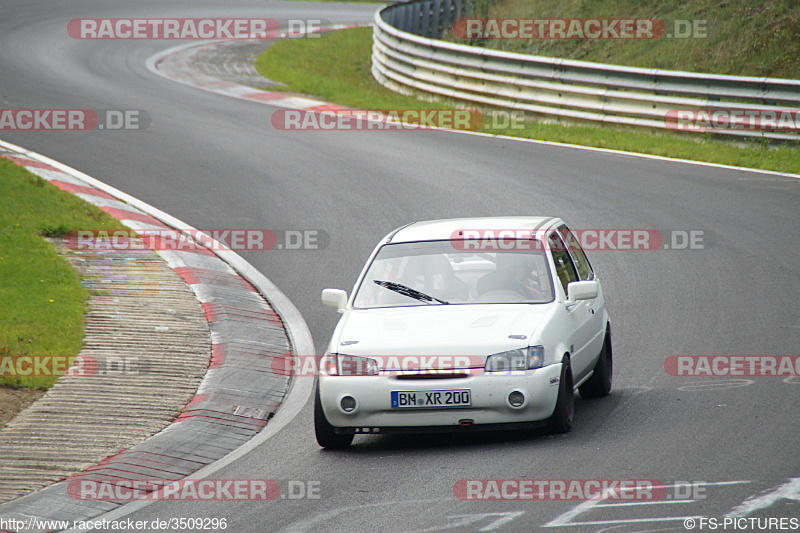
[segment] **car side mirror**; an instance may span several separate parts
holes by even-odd
[[[598,281],[579,281],[569,283],[567,287],[567,306],[573,305],[579,301],[593,299],[597,297],[599,293]]]
[[[321,299],[324,306],[336,308],[339,313],[343,312],[347,304],[347,292],[340,289],[327,288],[322,291]]]

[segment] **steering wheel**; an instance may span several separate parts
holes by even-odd
[[[516,291],[510,290],[490,290],[480,295],[477,299],[477,301],[487,303],[513,303],[527,300],[529,298]]]

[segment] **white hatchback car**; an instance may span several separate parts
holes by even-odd
[[[315,401],[315,433],[320,446],[332,448],[349,446],[355,434],[521,428],[547,426],[551,432],[567,432],[572,426],[575,389],[585,396],[606,396],[611,391],[612,361],[610,323],[600,282],[574,235],[560,219],[549,217],[495,217],[427,221],[410,224],[388,234],[373,251],[356,283],[350,299],[344,290],[324,289],[321,301],[343,314],[321,361]]]

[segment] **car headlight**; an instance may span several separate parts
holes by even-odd
[[[534,369],[542,367],[544,359],[544,350],[543,346],[532,346],[526,348],[511,350],[491,355],[487,358],[485,366],[485,371],[490,372],[517,371],[530,369]]]
[[[329,375],[354,376],[375,375],[379,375],[379,367],[377,361],[371,358],[332,353],[324,356],[322,360],[320,369],[321,373]]]

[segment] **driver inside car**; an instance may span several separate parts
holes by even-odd
[[[511,291],[517,293],[527,300],[539,300],[546,299],[547,295],[541,284],[538,268],[528,259],[518,255],[504,254],[498,254],[495,271],[485,275],[478,281],[477,290],[479,295],[495,291]]]

